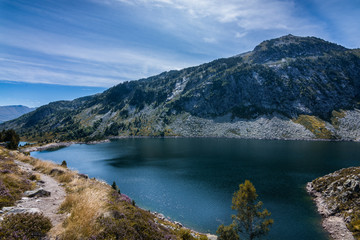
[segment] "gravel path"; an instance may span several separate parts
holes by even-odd
[[[66,195],[64,188],[53,178],[49,176],[33,170],[33,166],[32,165],[15,160],[15,163],[24,171],[29,172],[35,174],[35,173],[40,175],[40,178],[43,183],[38,184],[38,187],[43,189],[51,193],[51,195],[46,197],[39,197],[27,198],[25,197],[18,201],[15,207],[18,208],[36,208],[40,210],[45,216],[49,217],[54,227],[55,225],[61,224],[64,220],[66,216],[65,214],[58,214],[59,207],[64,200]]]

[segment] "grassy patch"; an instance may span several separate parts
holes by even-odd
[[[14,158],[11,156],[10,152],[0,147],[0,205],[0,209],[3,207],[10,206],[14,205],[17,200],[21,199],[22,193],[28,190],[34,189],[35,183],[31,181],[32,176],[20,170],[20,169],[14,162]]]
[[[0,239],[10,239],[8,240],[17,239],[27,239],[32,240],[43,239],[46,235],[47,232],[51,229],[52,225],[49,219],[41,214],[37,213],[21,213],[17,214],[11,214],[5,217],[3,221],[1,221],[0,226]]]
[[[331,131],[326,128],[325,122],[317,117],[308,115],[300,115],[297,119],[293,120],[294,122],[302,125],[307,129],[313,133],[316,137],[316,138],[323,139],[333,139],[334,137]]]

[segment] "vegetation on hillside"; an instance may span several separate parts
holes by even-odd
[[[0,133],[0,142],[5,142],[7,148],[12,149],[12,150],[17,149],[19,144],[20,138],[18,134],[12,129],[8,129],[10,130],[4,130],[1,132]]]
[[[52,227],[51,221],[46,217],[39,213],[20,213],[16,214],[12,214],[5,216],[3,220],[0,223],[0,239],[13,240],[23,239],[30,240],[35,240],[44,239],[47,233]]]

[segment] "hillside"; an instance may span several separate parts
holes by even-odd
[[[25,106],[19,105],[12,105],[10,106],[0,106],[0,123],[14,119],[15,119],[21,116],[22,115],[32,111],[36,109],[34,108],[30,108]]]
[[[360,140],[360,111],[358,110],[360,101],[360,50],[347,48],[313,37],[299,37],[288,35],[278,38],[262,42],[250,52],[177,71],[165,72],[153,77],[122,83],[109,89],[103,93],[70,101],[53,102],[15,120],[0,125],[0,129],[13,128],[20,133],[22,137],[29,140],[56,139],[61,141],[78,139],[93,140],[114,136],[165,136],[263,138],[270,139],[323,139]]]

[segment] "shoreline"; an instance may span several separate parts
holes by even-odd
[[[176,139],[174,138],[181,139],[228,139],[251,140],[256,140],[279,141],[294,141],[317,142],[352,142],[359,143],[360,141],[352,140],[328,139],[286,139],[272,138],[274,139],[266,138],[247,138],[225,137],[214,137],[200,136],[196,137],[176,136],[166,136],[162,137],[146,136],[115,136],[113,137],[109,137],[105,139],[87,142],[79,141],[57,142],[49,143],[42,145],[35,146],[31,146],[26,147],[26,145],[19,149],[20,152],[28,153],[36,151],[42,151],[50,149],[54,149],[71,146],[73,144],[84,144],[91,145],[103,143],[111,142],[111,140],[126,139],[140,139],[145,138],[152,139]]]
[[[312,199],[315,203],[317,208],[317,212],[321,215],[322,219],[322,226],[324,230],[328,233],[333,240],[355,240],[352,234],[346,226],[346,223],[343,217],[339,214],[334,214],[329,210],[329,206],[325,200],[322,196],[321,193],[316,191],[313,187],[312,182],[308,182],[306,186],[306,190],[308,194],[312,197]]]

